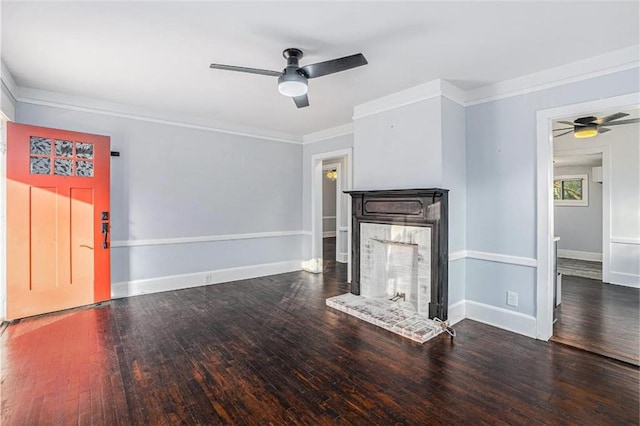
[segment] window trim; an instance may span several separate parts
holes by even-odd
[[[554,176],[553,180],[554,186],[556,181],[573,180],[582,180],[582,192],[583,198],[580,200],[564,200],[562,199],[558,200],[554,199],[554,204],[557,206],[577,206],[584,207],[588,206],[589,186],[589,174],[577,174],[573,175],[566,175]],[[562,189],[561,194],[562,196]]]

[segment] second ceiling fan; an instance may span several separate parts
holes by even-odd
[[[309,107],[309,102],[307,94],[308,88],[308,79],[315,78],[339,72],[368,64],[366,59],[361,53],[300,67],[299,61],[303,56],[302,50],[295,48],[288,48],[283,51],[283,56],[287,61],[287,65],[282,72],[268,70],[237,66],[211,63],[209,67],[213,69],[218,69],[278,77],[278,89],[281,94],[293,98],[294,102],[298,108]]]
[[[608,127],[618,125],[631,124],[640,122],[639,118],[620,120],[622,118],[629,116],[629,114],[619,112],[600,118],[593,116],[587,116],[578,118],[572,122],[566,121],[558,121],[558,123],[568,125],[573,127],[553,129],[554,132],[559,131],[564,131],[563,133],[555,134],[554,137],[559,137],[573,132],[575,138],[588,138],[610,131]]]

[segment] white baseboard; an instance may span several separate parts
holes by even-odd
[[[609,283],[611,284],[624,286],[636,288],[640,288],[640,275],[635,274],[618,272],[610,271],[609,276]]]
[[[453,325],[459,322],[464,319],[465,319],[466,315],[466,300],[462,300],[453,304],[448,307],[448,317],[447,321],[449,325]]]
[[[302,261],[301,263],[301,267],[303,271],[314,273],[321,273],[323,269],[323,262],[321,258],[313,258],[315,259],[310,259],[306,261]]]
[[[501,308],[473,301],[466,300],[466,318],[467,318],[529,337],[536,338],[536,318],[532,316]]]
[[[347,263],[348,261],[348,253],[344,252],[341,252],[337,253],[337,262],[342,263]]]
[[[111,288],[112,298],[119,298],[181,289],[228,282],[284,273],[301,270],[301,261],[286,261],[275,263],[254,265],[210,271],[161,277],[123,282],[113,283]],[[205,284],[205,275],[210,275],[211,281]]]
[[[573,259],[578,260],[593,261],[602,262],[602,253],[589,252],[579,251],[572,250],[558,249],[558,257]]]
[[[323,238],[337,237],[336,236],[336,231],[325,231],[327,232],[323,232]]]

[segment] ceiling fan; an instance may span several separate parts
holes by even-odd
[[[307,95],[308,87],[308,79],[315,78],[347,70],[353,68],[365,65],[368,63],[365,57],[360,53],[340,58],[300,67],[298,62],[303,56],[302,50],[295,48],[288,48],[283,51],[283,57],[287,60],[287,64],[282,72],[252,68],[220,64],[210,64],[209,68],[271,76],[278,77],[278,89],[281,94],[293,98],[294,102],[298,108],[310,106]]]
[[[565,135],[570,133],[574,133],[574,137],[579,138],[586,138],[610,131],[608,127],[612,126],[636,123],[640,122],[640,118],[629,119],[625,120],[618,120],[629,115],[630,114],[618,112],[601,118],[593,116],[580,117],[572,122],[564,121],[557,121],[560,123],[572,126],[572,127],[553,129],[554,132],[559,131],[566,131],[559,134],[555,134],[553,138]]]

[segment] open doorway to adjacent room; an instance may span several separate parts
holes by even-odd
[[[553,233],[556,246],[555,268],[553,341],[640,366],[640,288],[640,224],[638,220],[640,209],[640,196],[638,190],[640,163],[640,108],[587,112],[553,121]]]
[[[312,155],[311,160],[311,191],[312,195],[311,212],[312,225],[311,262],[307,262],[306,270],[317,273],[333,273],[342,280],[350,281],[351,266],[350,261],[351,233],[351,203],[348,196],[344,191],[350,190],[352,186],[352,151],[351,148]]]
[[[337,208],[340,204],[339,195],[337,190],[338,182],[338,171],[341,163],[330,160],[324,160],[322,167],[323,172],[322,185],[322,229],[323,251],[323,270],[327,270],[327,265],[337,261],[336,239],[337,233],[337,227],[339,223]]]

